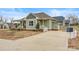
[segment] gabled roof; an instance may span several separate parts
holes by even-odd
[[[42,19],[54,19],[52,17],[43,12],[39,12],[41,13],[31,13],[26,17],[27,19],[29,15],[31,15],[35,17],[33,18]]]
[[[62,21],[66,18],[62,16],[54,16],[56,17],[52,17],[54,18],[58,21]]]
[[[39,12],[41,13],[31,13],[26,16],[26,17],[19,19],[20,21],[28,19],[34,19],[32,18],[40,20],[44,20],[49,19],[47,20],[51,19],[49,20],[55,20],[56,22],[56,19],[51,17],[52,16],[50,16],[43,12]]]
[[[12,23],[20,23],[21,20],[12,20]]]
[[[52,19],[52,17],[43,12],[39,13],[34,13],[33,15],[39,19]]]
[[[20,22],[20,20],[11,20],[14,22]]]

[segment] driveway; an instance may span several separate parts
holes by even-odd
[[[0,39],[0,50],[7,50],[12,51],[10,50],[21,51],[28,51],[26,50],[33,51],[55,51],[53,50],[57,51],[62,50],[60,51],[64,50],[62,51],[67,50],[72,50],[74,49],[69,49],[67,48],[68,44],[68,40],[69,36],[68,33],[59,31],[49,31],[47,32],[41,33],[36,35],[24,38],[23,38],[16,40],[8,40]]]

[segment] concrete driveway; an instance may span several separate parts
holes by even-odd
[[[72,50],[74,49],[69,49],[67,48],[68,44],[68,40],[69,36],[66,32],[56,31],[50,31],[42,33],[36,35],[24,38],[16,40],[8,40],[0,39],[0,50],[1,50],[5,51],[4,50],[8,51],[6,50],[11,51],[13,50],[18,51],[55,51],[53,50],[58,51],[62,50],[60,51],[64,50],[62,51],[67,50]]]

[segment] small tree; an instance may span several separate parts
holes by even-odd
[[[75,25],[77,25],[78,21],[78,16],[77,16],[74,14],[69,14],[67,17],[68,20],[70,20],[70,24]]]

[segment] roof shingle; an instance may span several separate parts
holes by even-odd
[[[52,19],[52,17],[43,12],[39,13],[33,13],[33,15],[39,19]]]

